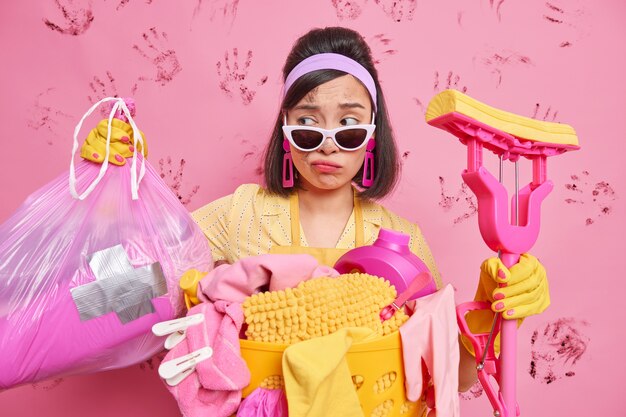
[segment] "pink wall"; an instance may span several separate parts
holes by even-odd
[[[541,0],[518,2],[499,0],[452,0],[442,1],[386,0],[262,1],[214,0],[187,2],[140,0],[48,0],[36,2],[3,2],[0,8],[0,46],[2,65],[0,112],[2,159],[0,166],[0,220],[5,219],[31,192],[68,168],[72,129],[93,101],[108,95],[135,96],[138,108],[137,122],[149,139],[151,160],[190,210],[232,191],[239,183],[258,181],[259,159],[277,109],[282,61],[296,37],[313,27],[339,24],[357,29],[367,38],[374,51],[403,158],[403,180],[387,206],[422,225],[446,281],[456,285],[458,302],[472,298],[480,261],[491,255],[478,234],[474,197],[460,184],[466,150],[453,137],[426,125],[422,116],[430,96],[447,87],[462,89],[478,99],[519,114],[574,125],[579,135],[583,150],[552,159],[549,174],[557,186],[543,206],[541,235],[533,251],[549,270],[553,304],[545,314],[526,320],[519,334],[519,398],[524,416],[624,415],[626,407],[621,387],[625,371],[622,293],[625,289],[618,262],[624,249],[625,209],[624,134],[620,127],[624,118],[626,59],[622,43],[626,36],[623,1]],[[176,416],[177,407],[158,379],[153,362],[128,369],[88,376],[73,377],[20,387],[0,394],[0,416]],[[474,390],[462,402],[464,415],[492,415],[485,396]],[[530,372],[534,354],[535,372]]]

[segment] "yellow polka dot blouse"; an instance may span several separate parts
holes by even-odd
[[[208,239],[214,261],[224,260],[231,264],[244,257],[267,254],[273,246],[292,246],[289,199],[271,194],[257,184],[246,184],[238,187],[234,193],[214,201],[193,212],[192,216]],[[441,287],[441,279],[430,250],[418,226],[395,214],[374,201],[362,201],[364,228],[364,241],[366,245],[373,244],[381,227],[394,230],[410,235],[410,249],[428,266],[434,277],[438,288]],[[351,249],[355,247],[355,221],[353,212],[336,246],[340,249]],[[302,230],[300,246],[309,246]]]

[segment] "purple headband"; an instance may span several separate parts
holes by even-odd
[[[308,57],[295,66],[288,75],[285,81],[283,93],[283,98],[289,90],[293,83],[302,76],[313,71],[324,69],[333,69],[345,72],[355,77],[365,86],[369,93],[373,103],[375,111],[377,101],[376,86],[373,78],[367,69],[354,60],[343,55],[334,53],[322,53]]]

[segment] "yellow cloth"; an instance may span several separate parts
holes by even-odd
[[[288,412],[289,416],[310,417],[342,417],[349,416],[354,417],[363,416],[363,412],[353,383],[351,374],[345,356],[352,343],[366,340],[370,337],[378,337],[368,328],[355,327],[342,329],[327,336],[315,338],[291,345],[283,352],[282,367],[288,406]]]
[[[212,251],[214,261],[225,260],[231,264],[244,257],[271,253],[274,246],[292,246],[292,237],[290,199],[270,194],[257,184],[246,184],[237,188],[234,194],[219,199],[193,212],[192,216],[207,237]],[[363,241],[366,246],[374,242],[381,227],[399,231],[410,235],[410,250],[423,260],[432,273],[438,287],[441,287],[441,279],[430,250],[418,226],[401,217],[372,201],[361,201],[363,224]],[[353,211],[337,244],[336,249],[348,250],[355,247],[356,235],[356,219]],[[300,225],[300,243],[293,246],[309,247]]]
[[[109,162],[116,165],[124,165],[126,162],[126,158],[131,158],[134,152],[130,150],[130,146],[135,144],[133,132],[131,125],[119,119],[113,118],[111,122],[111,132]],[[91,130],[81,148],[81,157],[94,162],[103,163],[106,152],[106,145],[108,130],[108,119],[102,119],[95,128]],[[138,143],[137,152],[143,152],[144,158],[148,155],[145,135],[141,133],[143,140],[143,148]]]

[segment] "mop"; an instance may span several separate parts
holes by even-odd
[[[517,263],[521,254],[529,251],[539,235],[541,203],[553,188],[553,182],[547,178],[547,157],[579,149],[577,135],[570,125],[535,120],[491,107],[455,90],[445,90],[434,97],[427,108],[426,121],[431,125],[447,131],[457,137],[467,148],[467,167],[462,174],[463,179],[477,197],[479,227],[483,239],[490,249],[497,252],[507,269]],[[516,370],[517,320],[505,320],[498,314],[494,317],[491,333],[472,334],[465,319],[467,312],[478,310],[490,310],[490,303],[474,301],[457,305],[457,317],[461,331],[473,344],[477,365],[478,377],[493,408],[495,417],[513,417],[521,414],[516,399]],[[508,194],[502,183],[502,166],[505,159],[515,163],[515,194],[511,200],[511,222],[507,217]],[[532,181],[519,191],[518,162],[521,156],[532,161]],[[483,165],[483,147],[499,156],[500,180],[496,179]],[[501,332],[501,347],[500,356],[496,357],[492,341]],[[495,378],[499,391],[491,384]]]

